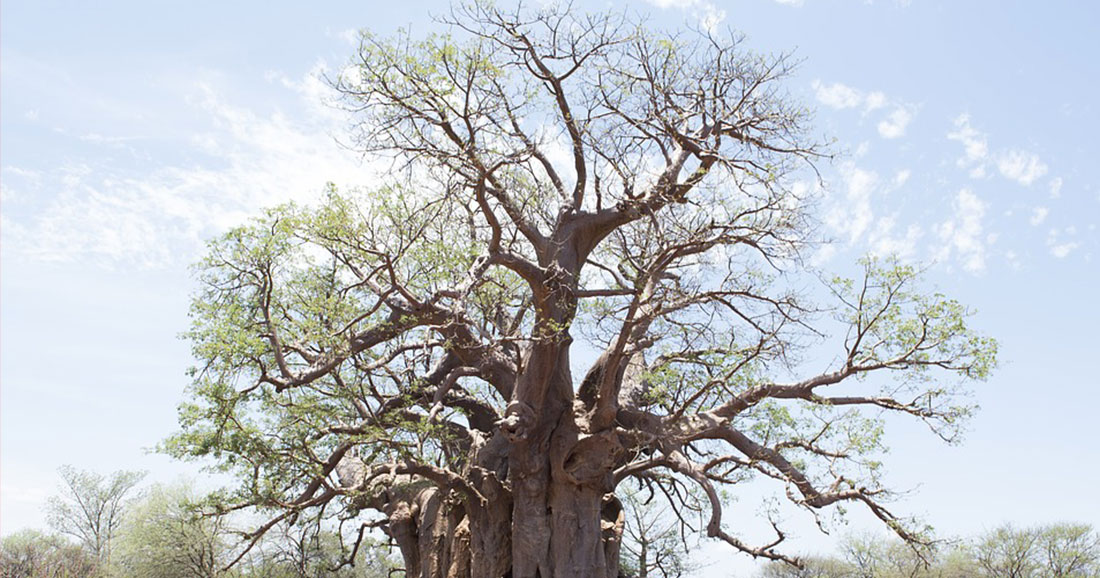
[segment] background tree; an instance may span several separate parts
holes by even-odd
[[[851,578],[854,574],[854,570],[851,565],[841,560],[833,558],[811,557],[805,557],[801,559],[801,564],[797,566],[784,561],[776,561],[769,564],[760,571],[761,578]]]
[[[229,551],[225,543],[227,537],[223,527],[224,519],[217,517],[203,517],[197,509],[197,500],[189,486],[181,482],[170,486],[157,485],[149,489],[141,499],[128,508],[117,542],[114,564],[119,575],[153,578],[172,578],[186,576],[193,578],[217,578],[228,561]]]
[[[1074,523],[1050,524],[1041,528],[1037,545],[1039,556],[1045,568],[1045,572],[1052,577],[1071,577],[1100,576],[1100,534],[1089,525]]]
[[[59,537],[46,535],[34,530],[24,530],[4,537],[0,544],[0,575],[4,578],[85,578],[96,575],[97,561],[86,550]]]
[[[1060,523],[1020,529],[1007,524],[971,539],[948,543],[942,542],[929,549],[916,549],[905,543],[870,534],[848,536],[841,542],[839,555],[832,557],[805,557],[802,569],[784,564],[769,565],[760,575],[767,578],[828,576],[890,578],[1037,578],[1059,577],[1100,578],[1100,535],[1088,524]]]
[[[921,293],[916,269],[891,262],[864,262],[862,279],[829,282],[834,305],[818,309],[800,293],[809,281],[799,255],[812,235],[811,203],[792,185],[822,152],[807,135],[807,110],[787,99],[778,81],[792,70],[788,57],[751,54],[735,33],[663,31],[624,15],[584,15],[561,3],[538,10],[498,8],[486,2],[458,6],[446,20],[450,33],[415,40],[406,32],[388,40],[364,33],[353,72],[336,81],[356,119],[361,150],[395,160],[389,183],[359,194],[330,193],[318,207],[283,206],[215,241],[201,266],[190,337],[197,360],[191,401],[181,410],[182,431],[165,446],[177,456],[209,457],[241,482],[222,509],[254,507],[272,514],[253,539],[285,519],[307,517],[347,522],[349,543],[378,526],[398,544],[409,576],[612,577],[618,573],[624,513],[615,489],[628,477],[654,484],[680,508],[685,484],[706,497],[706,534],[753,556],[784,560],[782,529],[762,544],[749,543],[724,523],[720,488],[755,477],[776,482],[795,505],[812,512],[845,502],[864,506],[905,540],[922,541],[921,529],[886,508],[891,494],[878,477],[882,413],[914,416],[951,441],[969,410],[956,385],[988,376],[996,345],[966,327],[967,309],[942,295]],[[797,363],[800,344],[838,331],[835,361],[808,368]]]
[[[1036,575],[1040,567],[1036,558],[1039,533],[1037,529],[1017,529],[1008,524],[988,532],[977,540],[974,545],[976,562],[985,576],[1000,578],[1028,578]]]
[[[896,539],[884,539],[881,535],[865,532],[846,536],[840,543],[841,557],[850,569],[850,575],[855,578],[940,578],[974,576],[975,568],[966,548],[954,543],[940,541],[927,545],[907,543]]]
[[[658,493],[625,487],[617,494],[622,504],[624,514],[620,566],[620,575],[636,578],[677,578],[691,574],[699,568],[689,558],[688,531],[692,531],[692,538],[697,539],[692,518],[697,518],[697,511],[673,513]]]
[[[395,566],[387,555],[389,549],[383,544],[379,544],[369,537],[359,547],[354,565],[347,563],[347,548],[341,541],[339,533],[324,529],[313,523],[282,523],[267,533],[241,569],[242,577],[254,578],[388,578]]]
[[[885,573],[890,557],[889,546],[873,534],[868,533],[861,535],[849,535],[841,542],[842,558],[850,565],[851,569],[850,573],[853,578],[875,578]]]
[[[130,493],[145,476],[144,472],[118,471],[106,477],[98,473],[81,470],[65,465],[58,469],[62,482],[61,493],[47,500],[47,519],[50,525],[61,534],[73,537],[104,566],[109,566],[112,541],[118,532]]]
[[[1100,535],[1090,526],[1083,524],[1062,523],[1021,529],[1008,524],[998,527],[977,538],[974,542],[974,557],[984,576],[993,578],[1062,577],[1066,576],[1085,577],[1100,576]]]

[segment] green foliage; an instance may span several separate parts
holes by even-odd
[[[388,548],[369,537],[361,542],[353,564],[344,564],[350,553],[339,533],[321,528],[315,523],[282,524],[265,535],[255,553],[247,558],[238,568],[240,578],[388,578],[395,564],[387,556]]]
[[[112,543],[120,528],[130,493],[145,476],[145,472],[119,471],[107,476],[94,472],[80,470],[66,465],[58,469],[62,480],[62,492],[49,498],[46,506],[48,523],[58,532],[76,539],[84,549],[103,565],[110,565]]]
[[[192,328],[186,335],[202,365],[193,369],[192,402],[180,406],[181,432],[161,445],[166,452],[181,458],[213,457],[222,471],[235,472],[250,481],[237,495],[266,505],[289,501],[297,481],[316,476],[320,466],[308,456],[326,455],[334,449],[331,440],[317,435],[342,420],[353,420],[359,411],[354,405],[369,389],[385,395],[400,395],[400,390],[383,383],[366,383],[363,367],[385,359],[386,351],[367,350],[326,377],[284,393],[278,380],[285,371],[299,371],[314,361],[347,354],[351,337],[370,330],[385,335],[402,333],[413,321],[380,313],[375,282],[424,293],[452,284],[473,258],[470,239],[457,233],[440,214],[454,208],[425,202],[396,187],[368,194],[342,195],[331,187],[323,204],[312,208],[288,205],[272,209],[251,224],[233,230],[211,244],[210,255],[197,267],[203,288],[192,302]],[[433,433],[409,421],[394,423],[397,432],[365,427],[355,429],[356,440],[388,439],[391,451],[420,450],[422,438]],[[484,304],[499,302],[492,292],[515,281],[502,278],[484,285]],[[390,345],[396,350],[425,336],[413,331]],[[285,344],[292,352],[276,354],[272,343]]]
[[[868,258],[862,261],[865,275],[861,284],[849,279],[835,279],[832,288],[844,305],[837,317],[850,328],[848,339],[853,364],[864,369],[883,366],[904,372],[906,380],[928,380],[928,369],[939,368],[950,370],[970,379],[986,379],[996,365],[997,342],[991,338],[980,335],[966,324],[966,320],[973,313],[958,302],[939,293],[926,293],[917,287],[922,272],[915,266],[904,264],[895,259]]]
[[[1021,529],[1006,524],[969,540],[955,543],[939,543],[931,548],[921,549],[893,540],[883,539],[870,534],[848,536],[841,543],[842,557],[804,557],[804,569],[781,563],[771,564],[760,573],[762,578],[1094,578],[1100,577],[1100,535],[1091,526],[1084,524],[1060,523]]]
[[[621,556],[621,575],[631,577],[676,578],[692,575],[699,567],[690,559],[688,542],[681,526],[682,519],[677,517],[666,501],[661,497],[632,486],[622,487],[618,493],[624,511],[625,526],[623,534]]]
[[[767,565],[760,573],[760,578],[853,578],[852,569],[849,565],[839,560],[827,558],[807,557],[802,560],[803,567],[797,567],[784,562],[773,562]]]
[[[974,541],[973,550],[975,560],[983,575],[990,578],[1025,578],[1054,577],[1093,578],[1100,577],[1100,534],[1089,525],[1062,523],[1022,529],[1009,525],[1004,525],[989,531]]]
[[[223,575],[221,570],[226,563],[229,552],[225,543],[227,537],[222,528],[224,520],[217,517],[204,517],[197,507],[197,497],[187,484],[178,483],[170,486],[156,485],[149,489],[140,500],[128,509],[112,563],[116,574],[120,576],[140,576],[148,578],[175,578],[183,576],[194,578],[216,578]]]
[[[0,544],[0,575],[4,578],[89,578],[97,575],[98,561],[84,549],[68,542],[58,536],[50,536],[34,530],[23,530],[4,537]]]
[[[965,380],[986,380],[997,365],[998,341],[975,330],[966,322],[974,313],[958,302],[937,292],[926,293],[920,286],[921,270],[893,259],[866,258],[862,262],[864,276],[861,282],[840,278],[833,280],[831,288],[842,304],[835,317],[848,328],[845,345],[848,352],[846,367],[861,378],[879,370],[889,371],[895,377],[880,390],[884,397],[905,401],[908,412],[922,418],[941,437],[950,442],[958,441],[967,418],[973,414],[975,407],[966,397],[966,390],[961,387]],[[945,370],[956,375],[958,380],[945,382],[936,370]]]
[[[369,535],[362,539],[354,565],[345,564],[350,553],[337,532],[322,529],[315,523],[283,524],[268,534],[253,551],[231,570],[224,568],[237,553],[229,547],[236,542],[231,527],[232,516],[212,516],[204,513],[206,505],[189,482],[178,482],[170,485],[154,485],[137,498],[126,502],[121,511],[121,522],[110,543],[112,555],[110,560],[99,560],[87,548],[71,543],[59,535],[49,535],[33,530],[24,530],[5,537],[0,543],[0,577],[11,578],[379,578],[389,577],[394,565],[388,556],[389,548]],[[82,471],[83,478],[103,480],[104,476]]]

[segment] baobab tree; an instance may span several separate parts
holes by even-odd
[[[582,14],[566,5],[510,10],[477,1],[456,7],[443,20],[450,32],[418,39],[406,31],[385,39],[364,32],[354,65],[333,81],[353,119],[360,151],[395,163],[386,180],[362,191],[330,191],[315,207],[282,206],[214,241],[198,270],[202,286],[193,303],[194,386],[169,450],[180,456],[209,456],[241,481],[235,493],[223,496],[222,509],[258,508],[272,515],[250,538],[288,518],[329,515],[348,531],[349,553],[371,527],[381,528],[399,546],[408,576],[617,577],[624,518],[615,487],[633,478],[680,507],[683,496],[703,496],[706,534],[752,556],[784,560],[782,528],[766,543],[750,543],[724,520],[721,489],[755,476],[779,484],[793,503],[812,512],[847,502],[866,507],[904,539],[920,541],[919,531],[886,508],[890,493],[876,475],[881,413],[908,414],[949,440],[970,408],[956,395],[959,384],[988,375],[996,344],[967,328],[964,306],[916,287],[918,270],[890,261],[865,260],[862,279],[825,282],[832,304],[811,305],[802,255],[813,238],[812,203],[797,184],[827,152],[810,137],[807,111],[785,95],[780,81],[792,71],[789,57],[751,54],[735,33],[660,30],[628,14]],[[834,335],[836,358],[799,378],[799,346]]]

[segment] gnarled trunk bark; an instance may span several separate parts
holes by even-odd
[[[569,446],[584,453],[564,452],[565,458],[553,469],[547,452],[530,452],[513,461],[542,477],[520,476],[512,477],[512,493],[501,487],[498,493],[486,496],[485,503],[457,499],[432,486],[394,496],[384,509],[390,518],[387,531],[401,551],[407,578],[617,578],[623,521],[622,507],[601,481],[582,475],[600,470],[600,459],[606,459],[607,436],[588,436]],[[547,443],[573,438],[567,427],[552,429]]]
[[[400,548],[408,578],[617,578],[623,522],[622,508],[612,492],[610,472],[621,449],[614,433],[584,434],[573,411],[562,411],[553,427],[536,428],[511,445],[508,474],[510,488],[482,469],[474,469],[470,481],[486,499],[480,501],[449,494],[432,485],[410,484],[402,491],[388,491],[384,510],[390,518],[387,531]]]

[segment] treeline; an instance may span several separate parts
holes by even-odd
[[[838,555],[830,557],[804,557],[805,568],[797,568],[785,563],[772,563],[761,572],[759,578],[1100,578],[1100,535],[1090,524],[1060,523],[1026,528],[1005,525],[973,538],[926,548],[916,548],[896,540],[889,540],[866,535],[850,537],[843,541]]]
[[[352,565],[347,564],[351,553],[336,531],[315,522],[282,523],[271,528],[243,555],[241,529],[255,530],[254,523],[231,516],[205,516],[196,490],[185,482],[139,488],[143,473],[121,471],[107,476],[63,466],[60,470],[63,491],[46,502],[50,533],[27,529],[0,540],[0,578],[379,578],[403,575],[388,545],[363,537]],[[853,535],[842,541],[836,556],[802,556],[803,568],[773,562],[757,574],[757,578],[1100,578],[1100,534],[1089,524],[1064,523],[1025,528],[1003,526],[973,538],[921,548],[871,535]],[[636,578],[678,578],[696,575],[700,568],[690,560],[675,517],[637,493],[628,491],[622,497],[626,517],[621,576]]]
[[[387,557],[388,548],[366,539],[360,545],[354,566],[343,563],[350,553],[334,531],[311,523],[283,523],[271,529],[229,571],[224,568],[239,556],[242,533],[230,526],[231,517],[203,515],[196,491],[188,484],[154,485],[139,491],[137,487],[144,475],[138,472],[117,472],[109,476],[61,467],[62,492],[47,502],[47,520],[52,531],[23,530],[0,540],[0,578],[387,578],[394,565]]]

